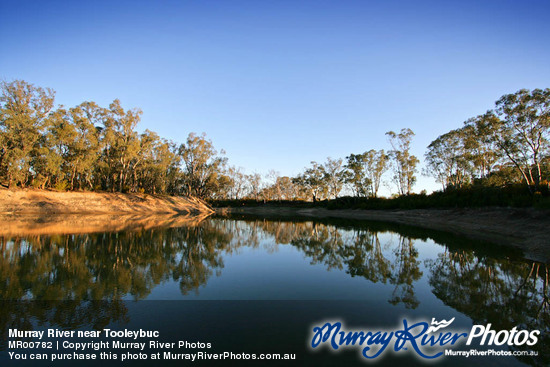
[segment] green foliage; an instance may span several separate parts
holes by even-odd
[[[549,179],[548,164],[550,153],[550,88],[530,90],[523,89],[513,94],[504,95],[497,101],[495,110],[468,120],[462,129],[453,130],[440,136],[429,145],[426,155],[427,168],[426,173],[436,178],[445,187],[462,187],[468,180],[487,185],[506,185],[522,182],[534,193],[539,190],[543,181]]]
[[[183,193],[201,198],[207,198],[220,189],[224,180],[220,175],[226,163],[226,159],[219,156],[211,141],[207,140],[205,133],[201,136],[192,133],[188,136],[186,144],[181,144],[178,149],[177,155],[181,160],[183,168],[182,175],[183,187]]]
[[[443,187],[461,187],[468,182],[468,175],[472,170],[472,165],[466,154],[466,129],[457,129],[442,135],[435,140],[428,146],[428,150],[425,155],[427,167],[426,171],[428,175],[433,175],[438,182],[442,183]]]
[[[54,92],[49,89],[45,90],[20,80],[9,83],[3,81],[0,85],[2,92],[0,99],[0,175],[8,185],[17,184],[24,187],[31,183],[33,174],[32,160],[41,154],[41,141],[49,125],[54,101]]]
[[[323,166],[312,160],[310,168],[306,168],[304,172],[296,177],[293,181],[296,184],[302,187],[304,191],[308,193],[309,197],[311,197],[312,201],[315,202],[324,198],[327,197],[329,190],[328,184],[325,180],[325,175]]]
[[[349,197],[341,198],[326,203],[326,207],[330,209],[342,209],[346,208],[355,209],[410,209],[433,208],[456,208],[479,207],[529,207],[534,206],[542,208],[550,202],[550,197],[547,190],[537,196],[533,196],[525,186],[519,185],[511,185],[513,186],[501,187],[471,186],[467,188],[451,188],[443,192],[435,192],[429,195],[421,194],[415,194],[400,196],[392,199],[378,198],[357,198]]]
[[[333,159],[328,157],[326,162],[321,166],[321,171],[323,175],[323,180],[326,184],[328,191],[328,198],[334,198],[338,197],[343,185],[346,174],[342,164],[343,163],[342,159]]]
[[[114,100],[106,109],[93,102],[84,102],[75,107],[67,109],[60,107],[54,110],[54,92],[18,80],[13,82],[1,84],[0,107],[0,183],[9,187],[13,185],[62,190],[82,189],[160,194],[186,194],[205,198],[214,196],[223,183],[220,173],[226,160],[219,157],[211,142],[206,140],[204,136],[189,135],[187,143],[180,146],[161,138],[151,130],[139,135],[136,130],[142,112],[138,109],[124,110],[119,100]]]
[[[258,173],[249,175],[239,168],[227,167],[227,160],[204,135],[190,133],[184,144],[176,144],[148,130],[141,134],[136,131],[141,115],[140,109],[125,110],[116,99],[106,108],[88,100],[73,108],[54,107],[54,92],[20,80],[0,83],[0,185],[11,186],[79,190],[95,190],[196,196],[205,199],[252,199],[256,203],[275,200],[279,202],[311,201],[319,205],[380,208],[449,207],[497,205],[506,206],[547,206],[548,182],[550,178],[550,89],[523,90],[502,96],[496,103],[495,110],[468,120],[462,128],[452,130],[438,137],[428,146],[423,173],[434,177],[441,183],[444,192],[430,195],[413,195],[412,189],[417,179],[418,158],[411,154],[412,130],[405,128],[397,132],[386,132],[392,150],[371,150],[347,156],[346,160],[329,158],[323,163],[314,162],[296,177],[282,176],[271,170],[266,184]],[[394,199],[377,199],[383,175],[391,167],[398,193]],[[338,198],[342,193],[355,195],[356,201],[348,202],[348,198]],[[514,191],[521,183],[528,191]]]
[[[346,167],[348,171],[345,177],[346,183],[350,184],[355,196],[370,196],[377,197],[382,175],[386,172],[389,167],[389,155],[385,154],[384,150],[375,151],[374,148],[362,154],[352,154],[346,157],[347,161]]]
[[[403,128],[398,134],[392,131],[386,133],[389,139],[392,149],[389,153],[393,163],[394,181],[396,183],[400,195],[408,195],[412,192],[412,188],[416,182],[416,172],[419,161],[417,157],[410,154],[410,147],[413,135],[415,135],[413,131],[407,128]]]
[[[223,200],[213,201],[212,205],[220,207],[262,206],[321,207],[329,209],[360,209],[377,210],[410,209],[451,208],[512,207],[523,207],[550,208],[550,191],[547,185],[535,195],[531,194],[529,189],[520,184],[503,187],[492,187],[477,185],[473,185],[466,188],[450,188],[445,191],[435,192],[429,195],[424,193],[398,196],[394,198],[356,197],[348,196],[341,197],[331,200],[326,200],[314,202],[296,201],[270,201],[266,202],[251,200]]]
[[[61,191],[66,191],[68,188],[69,190],[69,184],[67,181],[63,180],[58,180],[53,187],[54,190]]]
[[[550,87],[544,90],[538,89],[531,91],[523,89],[515,93],[502,96],[496,103],[496,113],[499,118],[497,122],[497,134],[494,135],[494,139],[509,159],[517,168],[523,176],[527,185],[537,189],[543,179],[542,174],[541,160],[550,155]]]

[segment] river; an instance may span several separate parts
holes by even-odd
[[[485,242],[469,240],[446,233],[387,223],[358,221],[211,217],[193,221],[169,221],[123,229],[101,231],[97,228],[79,234],[78,228],[65,228],[54,233],[11,234],[0,237],[0,292],[3,336],[11,329],[42,330],[53,328],[68,330],[157,330],[160,336],[154,342],[168,345],[184,340],[186,352],[283,353],[296,355],[293,361],[267,361],[268,365],[363,365],[425,364],[425,357],[446,351],[511,352],[524,356],[439,356],[434,364],[449,366],[473,365],[486,366],[547,365],[550,360],[550,307],[548,295],[548,265],[523,259],[520,253]],[[377,357],[367,360],[383,344],[372,341],[370,352],[362,346],[340,346],[336,352],[329,341],[312,348],[315,327],[338,323],[343,331],[390,332],[418,322],[430,323],[453,320],[447,330],[453,334],[471,334],[475,325],[488,326],[505,337],[513,330],[540,331],[531,347],[519,337],[498,345],[480,345],[481,336],[467,346],[465,336],[453,345],[421,346],[417,352],[410,341],[400,349],[395,337]],[[24,365],[32,362],[10,358],[9,338],[3,337],[0,359],[2,365]],[[194,361],[200,365],[255,365],[254,360],[236,359],[227,364],[209,360]],[[182,348],[173,347],[169,353],[181,353]],[[154,365],[150,359],[133,362]],[[115,363],[105,355],[105,363]]]

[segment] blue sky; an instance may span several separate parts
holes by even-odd
[[[296,175],[312,161],[389,147],[384,132],[408,127],[414,130],[413,153],[422,158],[429,143],[439,135],[462,125],[463,121],[489,110],[501,95],[519,90],[550,87],[550,2],[543,1],[209,1],[53,1],[0,0],[0,78],[6,80],[21,79],[57,91],[57,103],[70,107],[90,99],[105,107],[117,97],[125,108],[139,107],[144,112],[138,130],[149,129],[175,141],[183,142],[189,132],[205,132],[218,149],[224,149],[231,165],[242,167],[249,173],[274,169],[284,175]],[[416,190],[438,188],[433,181],[420,175]]]

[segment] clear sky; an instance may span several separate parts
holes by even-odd
[[[275,170],[284,175],[296,175],[313,160],[321,162],[329,156],[335,158],[372,149],[390,148],[384,132],[408,127],[414,130],[413,153],[422,158],[429,143],[441,134],[458,127],[466,120],[490,109],[501,95],[519,90],[550,87],[550,1],[463,0],[457,1],[295,1],[182,1],[54,1],[0,0],[0,78],[7,81],[18,79],[56,90],[56,102],[70,107],[90,99],[105,107],[117,97],[126,109],[137,107],[144,111],[138,130],[150,129],[167,138],[183,143],[189,132],[205,132],[218,149],[224,149],[231,165],[243,167],[247,173]],[[417,190],[439,188],[432,181],[419,175]]]

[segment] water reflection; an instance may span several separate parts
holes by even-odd
[[[177,280],[184,294],[206,283],[212,272],[223,267],[222,251],[229,250],[232,236],[220,222],[208,221],[195,226],[109,233],[20,237],[8,238],[0,238],[0,299],[7,300],[115,300],[129,295],[136,300],[145,298],[155,286],[169,279]]]
[[[289,242],[307,255],[311,259],[313,264],[321,263],[326,265],[329,269],[334,268],[343,269],[353,277],[357,276],[365,278],[374,283],[380,282],[384,284],[388,282],[395,286],[390,303],[395,304],[403,303],[408,308],[416,308],[419,304],[414,292],[414,283],[423,275],[419,268],[418,252],[414,246],[412,238],[400,236],[394,245],[387,246],[393,249],[389,252],[384,252],[377,232],[359,228],[344,236],[336,227],[328,226],[319,224],[314,226],[311,231],[306,231],[298,234]]]
[[[447,305],[468,316],[476,323],[492,323],[494,329],[510,329],[514,327],[541,330],[544,339],[536,345],[547,356],[549,345],[550,305],[548,295],[548,265],[518,259],[518,255],[498,249],[493,254],[487,244],[466,242],[452,235],[389,224],[316,221],[237,220],[218,218],[183,225],[155,228],[140,227],[125,231],[60,235],[0,236],[0,292],[3,333],[9,327],[30,330],[32,326],[31,318],[67,327],[86,325],[101,327],[113,321],[123,321],[127,316],[122,300],[129,297],[138,300],[146,298],[156,286],[169,282],[176,282],[182,295],[199,292],[200,286],[206,286],[213,275],[220,275],[224,266],[224,257],[247,248],[259,248],[276,253],[280,245],[292,245],[313,264],[343,271],[353,277],[392,288],[387,302],[414,310],[424,302],[414,289],[423,282],[429,285],[433,294]],[[430,258],[421,260],[418,249],[429,238],[443,246]],[[39,302],[8,302],[23,300],[33,301],[52,300],[47,308]],[[96,300],[108,302],[97,305]]]
[[[438,254],[437,259],[426,261],[430,270],[429,282],[435,295],[444,302],[458,311],[467,315],[477,324],[492,324],[492,329],[501,330],[511,330],[514,326],[519,329],[540,330],[541,334],[539,341],[533,349],[538,350],[541,355],[537,362],[543,361],[546,366],[550,360],[550,305],[548,296],[548,266],[541,263],[513,261],[509,259],[497,259],[485,257],[476,257],[472,251],[465,251],[455,250]],[[534,362],[534,360],[525,359],[526,362]]]

